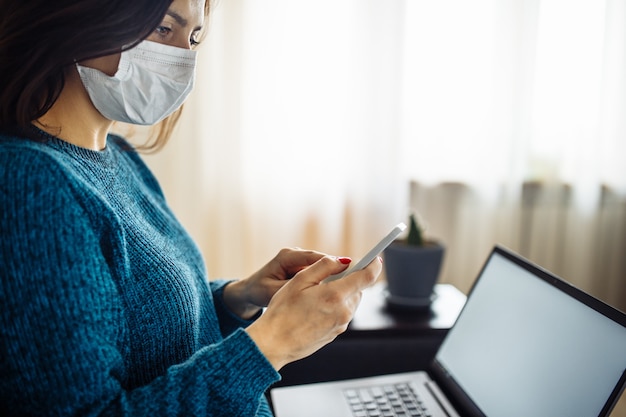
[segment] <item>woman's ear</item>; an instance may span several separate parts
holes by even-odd
[[[89,59],[79,62],[80,65],[86,67],[96,69],[110,76],[114,76],[118,69],[121,55],[121,53],[116,53],[114,54],[96,58]]]

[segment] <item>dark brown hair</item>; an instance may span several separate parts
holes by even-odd
[[[133,47],[152,33],[162,19],[173,0],[0,0],[0,114],[0,130],[27,133],[31,123],[45,114],[57,100],[65,84],[64,70],[78,61],[116,53]],[[160,147],[159,143],[168,136],[179,116],[178,112],[160,126],[159,137],[152,146]],[[210,0],[204,10],[208,14]]]

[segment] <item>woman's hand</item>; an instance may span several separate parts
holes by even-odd
[[[337,258],[325,256],[321,258],[311,266],[302,270],[277,292],[271,300],[265,313],[254,323],[247,328],[247,332],[277,371],[286,364],[310,355],[331,341],[346,329],[361,299],[361,291],[374,284],[383,267],[380,257],[364,269],[350,274],[339,280],[327,283],[321,282],[330,275],[343,271],[347,267]]]
[[[245,279],[229,283],[224,289],[223,298],[226,305],[236,314],[244,319],[248,319],[254,316],[263,307],[267,306],[274,295],[287,281],[303,269],[308,267],[322,258],[325,255],[319,252],[297,249],[283,249],[267,264],[253,275]],[[349,258],[342,258],[344,267],[349,263]]]

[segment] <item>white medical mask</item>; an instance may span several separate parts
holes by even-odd
[[[122,52],[118,69],[114,76],[110,76],[98,70],[76,64],[82,82],[93,104],[104,117],[111,120],[141,125],[152,125],[164,119],[181,106],[193,88],[195,76],[196,51],[171,46],[149,41],[143,41],[132,49]]]

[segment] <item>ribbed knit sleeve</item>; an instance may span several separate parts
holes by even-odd
[[[224,287],[231,281],[227,280],[215,280],[210,282],[210,285],[213,295],[216,312],[219,319],[220,327],[223,335],[227,336],[240,328],[244,328],[248,326],[256,320],[260,316],[261,312],[249,320],[245,320],[234,314],[226,305],[223,300]]]
[[[131,415],[152,416],[161,414],[172,415],[256,416],[260,408],[267,410],[267,403],[258,401],[266,388],[277,380],[271,372],[259,373],[258,367],[265,361],[265,366],[271,366],[265,359],[247,333],[240,329],[217,345],[210,346],[197,352],[192,358],[180,365],[172,367],[165,378],[159,378],[148,386],[128,393],[120,403],[120,409],[113,409],[113,415]],[[181,387],[194,387],[194,395],[190,397],[185,395]],[[177,403],[172,405],[172,398],[176,398]],[[201,392],[211,395],[196,395]],[[217,364],[215,358],[220,358]],[[167,392],[170,395],[160,395]]]
[[[104,170],[99,160],[85,168],[85,160],[77,161],[77,151],[40,149],[45,145],[17,146],[0,142],[0,415],[222,416],[271,415],[263,392],[280,377],[241,327],[230,318],[230,336],[223,338],[211,293],[217,291],[208,282],[197,251],[151,184],[145,184],[143,172],[135,176],[136,164],[120,150]]]

